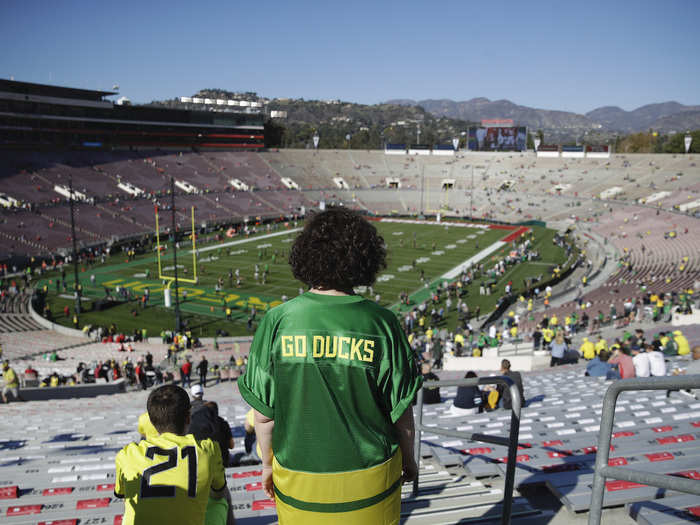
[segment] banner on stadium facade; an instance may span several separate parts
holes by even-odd
[[[468,136],[468,149],[474,151],[523,151],[526,149],[527,137],[526,127],[502,127],[473,127],[469,129]]]
[[[454,140],[452,141],[454,150],[456,151],[458,150],[459,142],[459,138],[456,137],[452,139]]]
[[[441,155],[446,156],[454,155],[455,149],[452,144],[437,144],[433,146],[433,152],[432,150],[433,155]]]
[[[402,154],[400,155],[406,154],[406,144],[393,144],[387,143],[385,146],[385,154]]]
[[[561,149],[562,157],[575,158],[584,158],[584,147],[576,145],[562,145]]]
[[[535,152],[536,151],[538,150],[541,143],[542,142],[540,138],[538,137],[534,139]]]
[[[685,151],[686,155],[689,152],[691,144],[692,144],[692,136],[689,134],[684,137]]]
[[[536,152],[538,157],[559,157],[559,145],[554,145],[540,144],[537,148]]]
[[[409,155],[431,155],[431,150],[429,146],[424,144],[410,144],[408,151]]]
[[[610,158],[610,149],[608,145],[587,145],[585,149],[586,149],[586,157],[591,158]]]
[[[594,152],[607,153],[609,150],[609,146],[605,145],[587,145],[586,148],[586,152]]]

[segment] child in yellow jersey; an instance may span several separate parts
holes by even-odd
[[[124,525],[133,525],[157,523],[180,524],[204,524],[210,496],[217,499],[224,498],[227,489],[219,445],[210,439],[197,441],[192,434],[185,434],[190,418],[190,400],[185,390],[171,383],[154,390],[149,396],[147,403],[148,416],[158,435],[149,434],[146,439],[126,445],[116,456],[116,471],[115,496],[125,499]]]

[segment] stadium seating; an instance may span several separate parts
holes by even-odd
[[[135,391],[118,396],[104,396],[88,399],[59,400],[9,405],[3,409],[6,428],[22,427],[24,433],[0,437],[0,515],[4,524],[20,524],[104,517],[111,524],[123,511],[123,503],[113,497],[114,455],[123,445],[137,438],[135,421],[144,409],[147,392]],[[524,374],[526,405],[521,416],[520,441],[516,469],[516,487],[545,485],[572,513],[588,509],[602,396],[609,383],[595,378],[584,378],[581,366],[564,366],[557,369]],[[402,522],[414,524],[452,523],[467,518],[499,518],[506,448],[424,433],[418,499],[410,498],[410,485],[403,488]],[[700,402],[680,393],[624,393],[618,401],[610,463],[655,472],[695,477],[700,463]],[[667,523],[658,517],[676,516],[667,510],[692,508],[694,501],[683,495],[611,480],[606,485],[605,508],[626,505],[638,523]],[[259,466],[227,468],[227,476],[237,518],[242,523],[258,524],[275,522],[274,504],[263,495],[259,482]],[[443,403],[424,406],[423,424],[464,431],[507,435],[511,414],[501,410],[470,416],[452,416],[449,410],[456,388],[442,388]],[[236,442],[232,455],[242,454],[243,420],[248,409],[231,383],[223,383],[205,389],[205,398],[218,401],[220,414],[231,423]],[[516,493],[512,508],[515,523],[542,523],[552,518],[550,511],[534,508]]]
[[[434,157],[386,156],[383,152],[354,150],[328,151],[283,150],[272,152],[216,152],[167,154],[163,152],[65,152],[59,153],[11,152],[0,171],[4,192],[38,209],[35,215],[25,212],[2,212],[5,225],[0,233],[0,245],[14,253],[45,253],[70,244],[69,216],[65,198],[52,190],[55,184],[67,184],[68,175],[72,175],[74,188],[96,202],[77,206],[77,236],[84,244],[153,230],[152,198],[167,206],[170,175],[191,184],[202,193],[189,195],[178,189],[178,216],[187,221],[186,208],[196,206],[201,219],[216,221],[246,216],[276,217],[320,201],[337,202],[379,214],[433,212],[439,211],[465,216],[473,203],[475,216],[507,221],[538,220],[595,223],[598,232],[613,234],[612,240],[632,239],[637,232],[634,227],[620,228],[625,218],[656,233],[659,228],[694,224],[694,220],[677,212],[677,206],[699,199],[698,168],[686,156],[620,155],[608,159],[537,159],[527,154],[460,154],[454,157]],[[116,187],[119,182],[128,183],[146,192],[137,199]],[[230,181],[235,178],[248,185],[254,192],[232,191]],[[614,187],[620,188],[613,201],[600,200],[600,194]],[[290,177],[302,190],[287,190],[280,179]],[[351,189],[338,189],[332,178],[342,176]],[[444,179],[454,179],[455,187],[448,192],[441,189]],[[386,190],[389,178],[400,181],[400,189]],[[677,247],[689,252],[698,246],[694,244]],[[653,216],[658,208],[665,212],[660,216]],[[613,205],[616,213],[605,212]]]

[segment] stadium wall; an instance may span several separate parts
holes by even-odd
[[[55,399],[86,398],[126,392],[126,383],[124,379],[120,379],[110,383],[102,383],[88,384],[69,386],[62,386],[46,388],[39,387],[25,388],[21,388],[21,396],[26,401],[31,401]]]
[[[60,325],[52,322],[43,317],[34,309],[33,300],[29,302],[29,312],[35,322],[47,329],[66,335],[74,337],[80,337],[85,339],[86,343],[90,342],[88,336],[82,331]]]

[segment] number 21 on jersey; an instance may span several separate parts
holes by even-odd
[[[177,468],[179,460],[187,460],[187,495],[192,498],[196,497],[197,485],[197,456],[195,446],[187,446],[181,449],[175,447],[167,450],[156,446],[151,446],[146,451],[146,457],[153,460],[156,455],[166,457],[166,461],[160,462],[145,469],[142,475],[140,489],[140,498],[171,498],[176,496],[176,486],[166,484],[150,485],[151,476]],[[180,450],[180,456],[178,459],[178,450]],[[181,486],[178,482],[177,486]]]

